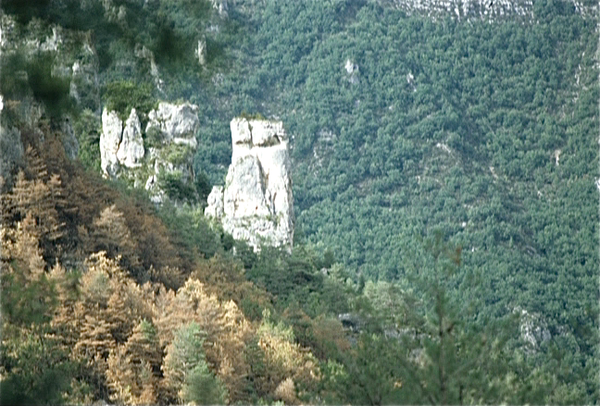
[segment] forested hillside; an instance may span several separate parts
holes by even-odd
[[[300,2],[290,6],[267,1],[260,13],[252,14],[252,31],[244,45],[245,67],[237,85],[244,93],[239,106],[282,117],[294,136],[294,181],[299,235],[317,246],[329,248],[349,270],[368,279],[403,282],[410,273],[418,237],[437,228],[463,248],[463,268],[478,275],[485,310],[492,318],[520,307],[542,315],[552,336],[551,345],[571,348],[569,374],[580,371],[582,380],[595,374],[589,368],[598,338],[598,125],[598,19],[581,16],[569,2],[534,2],[534,22],[516,18],[491,23],[486,20],[460,21],[449,16],[438,21],[365,2]],[[215,153],[209,159],[218,164]]]
[[[240,0],[225,2],[143,0],[6,2],[1,3],[3,31],[0,92],[3,96],[2,125],[2,338],[0,374],[1,404],[114,402],[131,404],[206,403],[496,404],[597,404],[600,397],[599,306],[599,70],[597,3],[581,2],[589,14],[569,1],[535,0],[528,15],[461,19],[452,14],[409,13],[391,1],[311,0],[304,1]],[[282,119],[290,138],[296,219],[294,248],[291,253],[265,247],[257,254],[202,216],[203,201],[156,208],[144,191],[98,177],[102,106],[145,111],[158,100],[187,101],[200,105],[195,196],[206,199],[208,185],[223,185],[231,158],[230,119],[242,113]],[[67,117],[80,147],[71,161],[65,121]]]

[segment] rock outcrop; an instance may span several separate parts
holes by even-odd
[[[539,314],[531,313],[519,307],[512,310],[520,316],[520,333],[522,341],[528,345],[530,350],[539,350],[540,346],[542,343],[551,339],[551,335],[546,322],[542,318]]]
[[[117,175],[119,168],[119,162],[117,156],[123,133],[123,123],[115,111],[108,111],[105,109],[102,114],[102,132],[100,138],[101,167],[105,176],[110,177],[114,177]]]
[[[176,144],[184,144],[193,148],[197,148],[197,142],[195,137],[195,133],[199,126],[198,111],[198,106],[187,103],[181,104],[175,104],[160,102],[157,110],[153,110],[148,114],[149,121],[146,130],[146,134],[154,131],[158,131],[162,134],[163,142],[166,143],[174,142]]]
[[[175,104],[161,102],[156,110],[152,110],[148,115],[148,122],[145,133],[135,108],[131,109],[128,119],[123,123],[115,111],[104,110],[102,116],[102,131],[100,139],[101,169],[106,177],[123,177],[132,181],[135,186],[144,187],[149,191],[152,201],[160,205],[168,194],[161,186],[161,180],[166,180],[176,200],[183,196],[174,189],[188,190],[194,179],[192,160],[197,144],[195,135],[200,123],[197,116],[198,107],[189,103]]]
[[[227,0],[211,0],[212,5],[215,10],[217,11],[219,16],[223,18],[227,18],[228,16],[228,4]]]
[[[62,138],[62,143],[66,154],[71,160],[75,160],[77,158],[79,151],[79,143],[75,135],[74,131],[72,127],[70,118],[66,117],[61,124]]]
[[[144,156],[145,151],[144,148],[140,121],[135,109],[134,107],[130,113],[129,117],[126,121],[118,151],[117,152],[117,160],[123,165],[127,167],[132,168],[141,166],[141,161]]]
[[[21,134],[19,130],[13,127],[5,127],[0,124],[0,190],[3,183],[10,183],[11,179],[11,174],[23,163],[24,149],[21,140]]]
[[[360,83],[359,75],[360,71],[359,66],[349,59],[347,59],[344,67],[348,76],[347,77],[348,81],[352,84],[355,85]]]
[[[24,153],[20,132],[15,128],[4,128],[0,115],[0,192],[3,185],[9,178],[13,170],[22,160]],[[0,114],[4,108],[4,100],[2,95],[0,95]]]
[[[240,118],[231,121],[232,149],[232,163],[229,168],[225,187],[214,186],[207,200],[208,206],[205,211],[205,215],[219,219],[225,231],[229,232],[234,238],[247,241],[257,251],[261,244],[291,248],[293,236],[293,200],[290,173],[290,162],[288,146],[288,137],[281,122]]]
[[[534,4],[533,0],[497,0],[493,1],[485,0],[378,0],[379,3],[401,9],[405,11],[409,14],[417,14],[426,15],[433,18],[437,18],[443,16],[451,16],[458,19],[473,19],[500,20],[518,17],[528,20],[533,20],[534,16]],[[576,0],[571,1],[576,11],[585,17],[592,17],[597,15],[598,5],[588,5]]]

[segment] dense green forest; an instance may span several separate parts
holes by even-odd
[[[0,90],[3,96],[2,129],[18,128],[25,156],[2,182],[2,337],[0,365],[0,404],[82,404],[102,400],[122,404],[220,403],[417,404],[597,404],[600,394],[598,161],[599,93],[598,16],[582,14],[569,1],[541,0],[533,2],[533,19],[515,16],[495,19],[410,14],[377,0],[233,1],[224,16],[208,2],[188,0],[2,1],[2,26],[9,43],[2,48]],[[202,208],[209,184],[223,185],[231,156],[229,121],[244,111],[282,120],[290,134],[296,221],[294,249],[289,253],[266,247],[257,254],[203,217]],[[194,160],[199,200],[177,208],[151,206],[144,191],[99,178],[100,112],[106,104],[125,114],[132,107],[147,113],[157,100],[187,100],[200,106],[199,148]],[[65,156],[62,121],[69,116],[80,145],[77,160]],[[58,26],[66,39],[52,52],[31,51],[32,42],[50,36]],[[62,66],[78,61],[94,80],[57,74]],[[206,61],[201,66],[193,52],[199,38],[206,42]],[[34,120],[30,116],[38,103],[45,111]],[[80,91],[76,99],[70,91],[74,83]],[[4,134],[0,146],[8,151]]]

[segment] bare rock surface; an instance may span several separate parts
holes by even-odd
[[[290,173],[290,160],[288,146],[288,137],[281,122],[275,121],[240,118],[231,120],[232,152],[232,163],[229,168],[225,187],[214,187],[207,200],[208,206],[205,211],[205,215],[219,219],[225,231],[229,232],[234,238],[247,241],[257,251],[261,244],[291,248],[293,235],[293,200]]]
[[[173,142],[176,144],[184,144],[193,148],[197,148],[197,142],[195,137],[195,133],[199,126],[198,111],[198,106],[189,103],[175,104],[164,102],[160,102],[158,108],[149,113],[149,121],[146,129],[146,133],[157,129],[162,135],[165,142]]]
[[[106,176],[116,176],[119,166],[117,154],[121,140],[123,129],[123,123],[115,111],[108,111],[105,109],[102,114],[102,132],[100,138],[101,169]]]
[[[144,148],[140,121],[135,109],[133,108],[128,119],[126,120],[125,127],[122,134],[122,138],[117,153],[117,160],[123,165],[130,168],[141,166],[141,162],[144,156],[145,152]]]
[[[161,188],[161,179],[170,182],[171,186],[179,184],[184,188],[194,182],[192,163],[194,152],[197,147],[196,134],[199,126],[198,107],[190,103],[176,104],[161,102],[157,109],[150,111],[145,133],[143,132],[139,114],[133,107],[124,123],[115,111],[104,110],[102,114],[102,130],[100,141],[101,167],[105,177],[117,177],[130,179],[136,187],[144,187],[149,193],[152,201],[157,204],[162,204],[168,196]]]

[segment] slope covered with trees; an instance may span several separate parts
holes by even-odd
[[[581,15],[570,1],[535,1],[532,19],[478,20],[434,19],[393,9],[390,2],[336,0],[293,2],[239,0],[231,3],[225,18],[203,1],[88,1],[52,0],[37,2],[3,1],[3,25],[11,18],[1,61],[2,127],[19,129],[24,155],[2,183],[2,341],[0,355],[1,404],[114,402],[131,404],[216,403],[497,404],[595,404],[599,398],[598,187],[598,18]],[[292,136],[293,177],[297,227],[293,253],[266,248],[257,254],[203,218],[201,205],[154,208],[142,191],[98,178],[100,110],[105,103],[142,110],[159,99],[185,99],[200,106],[199,150],[195,158],[198,196],[206,196],[208,184],[222,184],[231,154],[229,120],[243,112],[281,118]],[[76,162],[65,156],[64,116],[69,116],[80,147]],[[207,44],[204,66],[194,54],[199,39]],[[87,76],[62,75],[76,61]],[[51,38],[56,27],[64,40],[53,51]]]
[[[282,399],[293,403],[316,396],[316,384],[319,374],[318,360],[308,348],[296,342],[291,327],[280,322],[287,305],[278,303],[271,294],[245,277],[243,262],[232,254],[233,245],[241,253],[252,251],[239,243],[229,244],[220,231],[211,230],[202,215],[189,209],[163,221],[144,196],[117,189],[65,157],[60,132],[55,132],[42,127],[44,141],[34,136],[28,146],[24,167],[2,195],[2,346],[0,403],[5,404],[80,404],[102,399],[120,404],[229,403]],[[308,331],[317,331],[318,323],[333,323],[333,331],[322,333],[320,342],[326,342],[330,334],[345,343],[339,324],[332,316],[338,309],[326,304],[324,282],[320,279],[311,292],[315,301],[325,304],[318,309],[319,319],[306,317]],[[294,272],[316,278],[317,273],[305,257]],[[188,229],[178,230],[177,222],[188,222]],[[347,304],[348,298],[339,292],[340,301]],[[258,262],[255,257],[247,266]]]
[[[482,20],[459,21],[448,16],[435,21],[417,14],[411,15],[370,2],[339,2],[302,2],[291,5],[268,1],[252,16],[240,76],[223,85],[223,96],[236,89],[238,106],[281,117],[294,135],[294,180],[299,236],[322,249],[329,248],[357,279],[402,281],[411,275],[410,258],[418,257],[415,240],[437,228],[463,248],[463,270],[477,274],[486,317],[505,315],[519,308],[541,315],[552,338],[543,344],[546,350],[578,385],[587,380],[587,392],[595,390],[596,353],[598,338],[598,132],[598,83],[597,18],[579,14],[571,2],[534,2],[534,20],[510,19],[493,22]],[[220,163],[212,143],[204,165]],[[358,67],[350,74],[346,69],[347,62]],[[216,141],[221,136],[215,132],[207,139]]]

